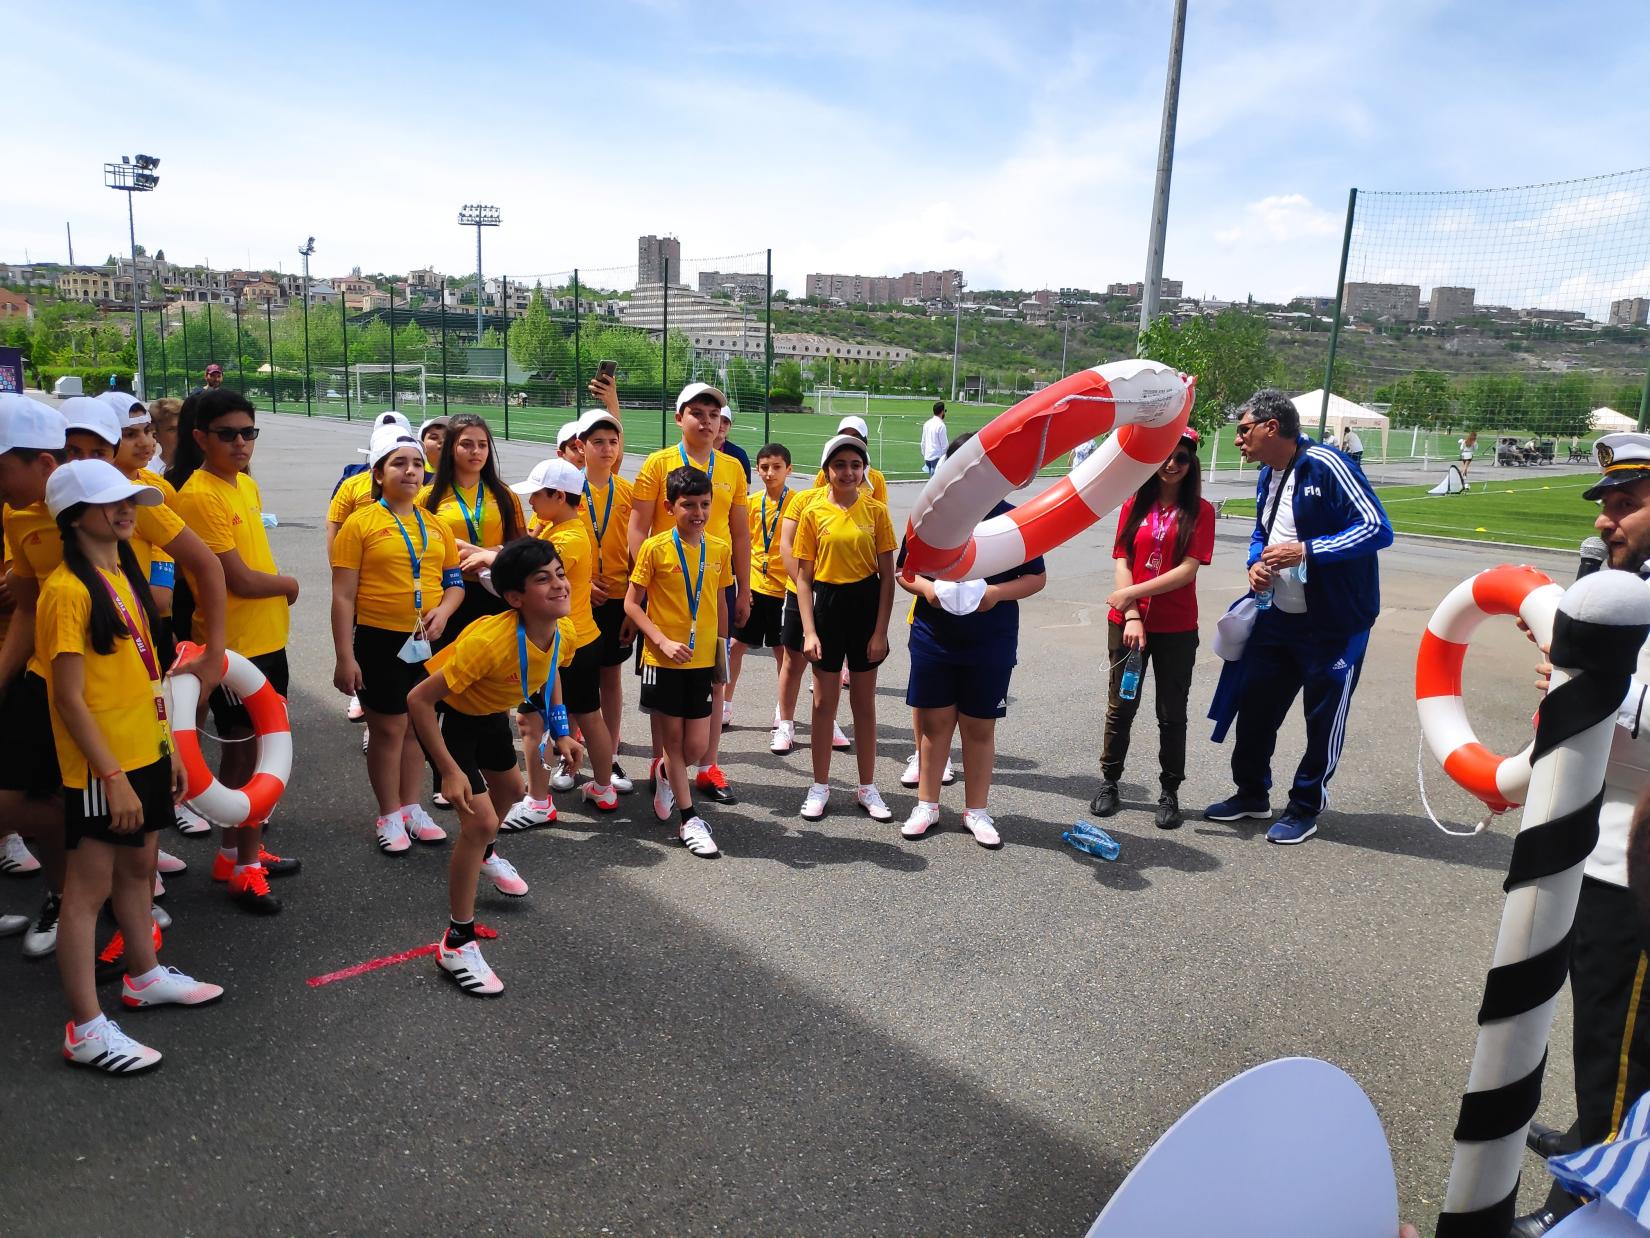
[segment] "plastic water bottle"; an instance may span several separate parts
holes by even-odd
[[[1137,698],[1143,664],[1143,651],[1138,648],[1132,648],[1126,657],[1119,691],[1122,699],[1133,700]]]
[[[1256,609],[1260,612],[1272,608],[1274,597],[1274,589],[1270,586],[1256,593],[1255,600]]]
[[[1119,857],[1121,849],[1120,844],[1106,832],[1085,821],[1074,822],[1073,829],[1062,833],[1063,840],[1075,849],[1108,861],[1114,861]]]

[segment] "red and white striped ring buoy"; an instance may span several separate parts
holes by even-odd
[[[1468,645],[1479,625],[1491,615],[1519,616],[1543,646],[1550,641],[1556,610],[1564,589],[1535,567],[1505,564],[1485,570],[1456,586],[1441,602],[1429,620],[1417,655],[1415,696],[1423,736],[1433,754],[1453,780],[1497,813],[1525,802],[1531,774],[1531,744],[1513,756],[1500,756],[1478,742],[1466,714],[1462,693],[1462,672]]]
[[[1130,360],[1097,366],[1069,376],[1037,392],[1000,414],[942,463],[919,497],[908,522],[904,573],[948,580],[978,579],[1006,571],[1055,548],[1121,505],[1174,450],[1194,404],[1195,379],[1152,360]],[[1120,426],[1082,465],[1015,510],[993,519],[982,519],[1001,500],[1032,481],[1050,460]]]
[[[196,720],[201,682],[191,673],[172,673],[165,682],[173,739],[188,778],[187,801],[196,812],[220,826],[235,827],[259,823],[267,819],[285,790],[291,772],[292,744],[286,700],[255,665],[237,652],[226,651],[223,687],[245,706],[254,730],[258,754],[254,773],[242,788],[227,788],[216,779],[202,754]],[[185,641],[177,646],[180,663],[200,655],[202,647]]]

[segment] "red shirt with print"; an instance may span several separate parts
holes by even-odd
[[[1180,514],[1178,509],[1155,506],[1137,526],[1131,545],[1125,546],[1121,535],[1130,518],[1135,500],[1132,495],[1120,508],[1113,558],[1127,560],[1136,584],[1144,583],[1170,570],[1187,556],[1207,565],[1212,559],[1215,537],[1215,511],[1210,503],[1199,499],[1198,520],[1184,556],[1176,557]],[[1174,633],[1194,630],[1199,626],[1195,581],[1177,589],[1140,600],[1146,632]],[[1114,607],[1108,614],[1109,622],[1121,625],[1125,618]]]

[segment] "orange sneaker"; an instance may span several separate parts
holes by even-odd
[[[706,798],[721,804],[732,804],[738,802],[730,790],[725,775],[718,765],[713,764],[704,768],[695,778],[694,788]]]
[[[274,854],[260,847],[259,863],[269,877],[281,877],[297,873],[301,867],[301,861],[295,858],[283,857]]]
[[[99,983],[113,979],[123,969],[124,949],[124,939],[122,934],[117,928],[110,940],[97,956],[96,963],[96,975]],[[158,955],[163,943],[162,931],[156,924],[152,929],[152,937],[153,947]]]
[[[229,888],[232,899],[243,908],[255,914],[270,915],[278,913],[282,907],[281,901],[271,895],[266,872],[262,867],[255,866],[234,873],[229,880]]]
[[[211,880],[215,882],[225,882],[229,881],[234,872],[235,862],[233,858],[226,856],[221,850],[215,854],[211,871]]]

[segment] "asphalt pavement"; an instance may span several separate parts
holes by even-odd
[[[1384,600],[1320,835],[1301,847],[1268,846],[1261,824],[1156,830],[1154,712],[1142,702],[1120,815],[1106,823],[1123,850],[1110,865],[1064,847],[1059,832],[1088,813],[1102,718],[1111,518],[1050,556],[1048,590],[1025,604],[1010,716],[1001,724],[993,809],[1006,846],[987,853],[960,829],[961,784],[944,792],[945,830],[914,844],[897,833],[915,798],[896,781],[911,749],[900,633],[879,687],[879,781],[896,821],[877,825],[852,808],[852,759],[842,755],[830,815],[814,824],[796,816],[808,780],[806,747],[784,758],[767,752],[772,664],[749,658],[722,758],[740,804],[707,812],[725,858],[696,860],[653,817],[643,781],[614,817],[594,821],[566,794],[558,826],[502,840],[532,892],[509,900],[484,885],[477,916],[500,933],[485,949],[508,991],[493,1003],[463,996],[422,956],[315,987],[309,980],[432,943],[445,924],[445,848],[380,856],[358,736],[333,688],[322,514],[333,481],[366,439],[362,426],[267,415],[255,460],[279,564],[303,581],[290,643],[295,770],[269,842],[305,868],[277,886],[286,910],[267,920],[239,914],[208,878],[212,845],[167,833],[162,844],[192,864],[171,886],[164,960],[229,990],[215,1008],[117,1013],[118,987],[106,987],[109,1012],[168,1056],[153,1076],[114,1080],[65,1069],[57,1049],[65,1016],[55,969],[0,941],[0,1105],[8,1135],[0,1179],[0,1233],[1080,1233],[1157,1136],[1212,1086],[1266,1059],[1306,1053],[1342,1065],[1369,1093],[1389,1132],[1404,1215],[1426,1225],[1438,1209],[1511,847],[1512,818],[1475,837],[1448,837],[1429,821],[1418,792],[1413,657],[1426,616],[1451,586],[1495,560],[1482,549],[1402,540],[1382,556]],[[1207,640],[1215,618],[1239,592],[1245,527],[1227,520],[1199,585],[1204,617],[1184,804],[1192,810],[1227,793],[1229,748],[1209,744],[1203,714],[1219,667]],[[1490,746],[1509,751],[1528,740],[1534,656],[1508,624],[1487,626],[1467,663],[1469,707]],[[1567,996],[1554,1035],[1543,1117],[1563,1127],[1571,1115]],[[1470,826],[1474,805],[1427,762],[1427,796],[1446,825]],[[627,680],[626,767],[645,774],[646,726]],[[33,911],[41,882],[0,878],[0,911]],[[1280,734],[1277,780],[1286,785],[1302,741],[1298,712]],[[513,480],[543,449],[501,446]],[[1569,559],[1533,551],[1522,557],[1567,580]],[[1234,1158],[1289,1157],[1288,1147],[1233,1147]],[[892,495],[897,525],[919,489],[903,484]],[[1531,1200],[1546,1189],[1533,1159],[1523,1189]]]

